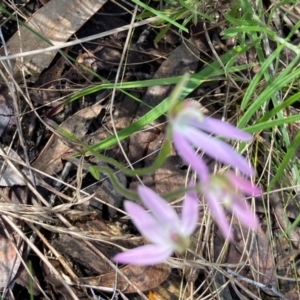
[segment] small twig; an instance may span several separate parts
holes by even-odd
[[[253,285],[265,291],[270,291],[276,295],[276,296],[280,297],[285,300],[290,300],[278,291],[271,285],[261,284],[263,283],[258,282],[242,276],[234,272],[228,268],[226,268],[227,273],[231,275],[235,278],[241,280],[245,282]]]
[[[11,96],[13,100],[13,106],[16,123],[16,126],[20,144],[23,150],[25,161],[28,166],[30,165],[29,155],[28,154],[22,129],[19,107],[16,94],[17,90],[15,86],[15,82],[12,80],[13,76],[13,71],[11,62],[8,58],[5,64],[5,62],[4,61],[4,65],[6,65],[6,69],[9,75],[10,75],[10,80],[9,78],[8,80],[1,70],[1,76],[4,80],[11,94]],[[0,39],[3,45],[5,56],[8,56],[8,50],[2,33],[2,29],[0,25]],[[31,170],[29,170],[31,176],[34,178]],[[33,179],[33,183],[35,187],[35,183]]]
[[[55,181],[54,185],[54,189],[57,190],[59,190],[61,188],[63,180],[64,182],[69,173],[71,169],[73,164],[69,162],[66,162],[65,166],[60,176],[60,180],[56,181]],[[49,203],[51,207],[52,205],[53,207],[55,200],[55,199],[58,195],[56,193],[52,193],[50,197]]]
[[[112,124],[112,126],[113,132],[117,140],[119,148],[121,151],[129,167],[134,171],[134,168],[131,163],[123,147],[119,138],[114,119],[113,112],[113,108],[116,91],[123,64],[123,62],[125,59],[128,47],[131,37],[131,33],[133,29],[134,21],[138,8],[137,4],[134,8],[134,12],[133,13],[131,22],[127,36],[121,58],[118,67],[114,84],[114,87],[112,91],[110,104],[109,111]],[[139,176],[137,174],[136,177],[141,184],[143,184],[143,183]]]
[[[47,259],[42,253],[30,240],[22,231],[19,227],[14,224],[10,217],[3,215],[2,218],[7,222],[10,227],[16,231],[16,232],[28,245],[36,254],[47,266],[50,270],[60,281],[63,286],[68,290],[69,294],[72,298],[70,299],[79,300],[79,299],[75,294],[73,290],[70,287],[65,281],[60,274]]]
[[[10,55],[0,56],[0,61],[6,61],[10,59],[15,59],[21,57],[31,56],[47,52],[48,51],[53,51],[57,50],[71,46],[77,45],[86,42],[94,40],[114,34],[133,28],[139,27],[150,23],[159,20],[159,17],[152,17],[134,23],[110,30],[86,37],[86,38],[77,39],[73,41],[62,43],[60,43],[57,45],[35,50],[18,53]]]

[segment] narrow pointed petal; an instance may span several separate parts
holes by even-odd
[[[144,210],[141,206],[133,202],[129,201],[124,201],[124,207],[126,211],[130,216],[132,221],[142,235],[149,241],[153,243],[162,245],[167,244],[168,238],[162,224],[158,223],[156,219],[149,213]]]
[[[253,138],[251,134],[245,132],[228,123],[224,122],[220,120],[209,117],[205,117],[202,121],[197,121],[199,120],[193,119],[187,120],[187,123],[204,131],[218,135],[224,137],[232,139],[245,141],[249,141]]]
[[[208,169],[206,165],[199,155],[195,154],[195,152],[191,145],[190,145],[182,135],[181,133],[174,129],[173,134],[173,138],[174,146],[178,152],[185,162],[189,164],[193,170],[197,173],[199,177],[202,181],[206,181],[208,179],[209,173]]]
[[[206,198],[205,198],[210,210],[211,214],[213,215],[214,219],[217,223],[219,228],[223,235],[226,239],[232,240],[232,235],[229,224],[227,220],[225,212],[220,202],[218,202],[222,200],[220,199],[216,199],[213,194],[207,193],[206,194]]]
[[[179,226],[179,220],[180,222],[178,215],[174,209],[163,199],[151,189],[145,186],[139,186],[138,188],[138,192],[139,196],[143,203],[147,208],[151,210],[152,213],[159,222],[163,224],[178,224]]]
[[[112,260],[119,263],[125,264],[140,265],[144,266],[148,265],[152,265],[164,262],[167,258],[171,256],[173,252],[172,248],[170,248],[158,245],[147,245],[139,247],[118,254],[114,256]]]
[[[244,203],[242,199],[238,198],[232,202],[231,209],[232,211],[235,215],[238,220],[245,226],[249,228],[256,229],[258,229],[257,228],[259,224],[258,220],[256,216],[251,210],[249,206],[245,203]]]
[[[222,141],[208,135],[196,129],[190,127],[190,128],[184,130],[184,136],[190,143],[199,148],[207,154],[214,158],[239,170],[243,173],[247,175],[251,176],[254,172],[246,159],[234,150],[233,150],[231,146]]]
[[[195,191],[192,191],[187,193],[184,202],[183,201],[182,213],[181,220],[182,218],[182,230],[185,235],[191,235],[194,231],[196,229],[199,216],[198,201],[197,195]]]
[[[236,175],[232,172],[228,172],[226,176],[228,177],[232,185],[247,195],[252,196],[258,196],[262,194],[262,192],[260,188],[252,184],[251,181],[248,180]]]

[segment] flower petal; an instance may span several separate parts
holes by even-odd
[[[224,237],[230,240],[232,240],[232,233],[223,208],[220,202],[221,200],[222,199],[218,199],[212,194],[214,193],[205,193],[205,199],[209,207],[210,211],[218,225],[218,226]]]
[[[250,181],[239,176],[238,176],[232,172],[227,172],[226,176],[230,181],[233,186],[247,195],[252,196],[258,196],[262,194],[262,192],[260,188],[252,184],[251,181]]]
[[[239,198],[235,198],[232,202],[231,207],[232,212],[233,212],[238,220],[244,225],[249,228],[256,229],[258,229],[257,228],[259,224],[258,220],[256,216],[251,210],[249,206],[245,203],[243,199]]]
[[[192,234],[196,228],[199,216],[198,201],[197,195],[195,191],[191,191],[186,193],[186,196],[183,203],[181,220],[182,218],[182,228],[183,234],[187,236]]]
[[[149,209],[150,209],[154,217],[163,225],[163,224],[175,226],[177,225],[179,226],[180,221],[177,212],[163,199],[151,189],[145,186],[139,186],[138,189],[138,193],[140,198],[145,206]]]
[[[202,122],[196,119],[191,119],[187,120],[187,123],[202,130],[206,132],[215,134],[224,137],[237,140],[248,141],[252,139],[252,135],[241,130],[230,124],[214,118],[209,117],[205,117]]]
[[[168,242],[168,235],[166,235],[166,231],[164,229],[151,214],[147,212],[139,205],[133,202],[129,201],[124,201],[124,207],[126,211],[130,216],[132,221],[142,235],[148,240],[153,243],[162,245],[166,245]]]
[[[125,264],[140,265],[152,265],[164,262],[167,258],[171,256],[173,252],[173,249],[171,248],[166,247],[158,245],[147,245],[139,247],[118,254],[112,258],[113,261]]]
[[[208,178],[209,174],[208,169],[206,165],[203,160],[198,156],[200,155],[195,154],[194,150],[192,147],[186,140],[183,136],[181,132],[174,129],[173,132],[173,136],[174,146],[178,152],[185,162],[189,164],[193,170],[197,172],[198,175],[202,181],[206,181]]]
[[[190,127],[185,129],[183,132],[185,137],[190,143],[199,148],[206,153],[212,157],[222,162],[238,169],[243,173],[247,175],[252,175],[254,172],[246,159],[238,153],[229,145],[222,141],[208,135],[194,128]]]

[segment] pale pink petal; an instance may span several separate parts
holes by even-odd
[[[206,134],[194,128],[190,127],[183,131],[184,136],[190,143],[199,148],[207,154],[223,163],[231,166],[236,168],[246,175],[252,175],[254,172],[246,159],[238,153],[229,145],[224,142]]]
[[[218,226],[224,237],[225,238],[232,240],[232,235],[229,224],[227,220],[226,215],[223,208],[221,203],[222,199],[218,199],[213,195],[214,194],[209,192],[205,194],[205,199],[209,207],[210,211],[218,225]]]
[[[138,189],[138,193],[140,198],[145,206],[149,209],[150,209],[154,217],[162,224],[178,226],[180,221],[178,215],[174,209],[163,199],[151,189],[145,186],[139,186]]]
[[[191,119],[187,120],[187,123],[202,130],[206,132],[215,134],[224,137],[232,139],[239,140],[248,141],[252,139],[252,135],[243,131],[228,123],[224,122],[220,120],[209,117],[205,117],[202,121],[200,121],[196,119]]]
[[[186,193],[186,196],[183,202],[182,213],[181,220],[182,218],[182,230],[185,236],[192,234],[196,228],[199,216],[198,201],[197,195],[195,191],[191,191]]]
[[[255,229],[258,227],[259,223],[257,217],[253,213],[248,205],[240,198],[237,198],[232,201],[231,208],[232,211],[238,220],[244,225],[249,228]]]
[[[160,223],[158,223],[156,219],[149,213],[144,210],[141,206],[133,202],[129,201],[124,201],[124,207],[125,211],[130,215],[132,221],[142,235],[148,240],[153,243],[158,244],[165,245],[168,241],[168,237],[166,234],[166,232]]]
[[[174,249],[158,245],[146,245],[144,246],[138,247],[118,254],[112,258],[113,261],[124,264],[141,265],[152,265],[164,262],[168,258],[172,255]]]
[[[251,181],[248,180],[239,176],[238,176],[232,172],[228,172],[226,175],[226,176],[230,181],[233,186],[247,195],[252,196],[258,196],[262,194],[262,192],[260,188],[252,184]]]
[[[194,150],[192,147],[186,140],[182,135],[181,133],[174,129],[173,134],[173,138],[174,146],[178,152],[178,153],[186,163],[188,163],[191,167],[197,173],[199,177],[202,181],[206,181],[208,178],[209,174],[208,169],[206,165],[203,160],[198,156],[200,155],[196,155]]]

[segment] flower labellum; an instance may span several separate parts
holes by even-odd
[[[209,117],[204,116],[199,109],[199,104],[195,101],[187,100],[187,101],[177,103],[170,111],[169,116],[171,127],[171,132],[175,147],[181,157],[196,171],[198,175],[203,181],[207,180],[209,173],[206,165],[202,159],[195,153],[194,148],[199,148],[204,152],[210,156],[221,162],[237,169],[246,175],[252,175],[254,172],[246,159],[238,153],[229,145],[225,142],[220,140],[213,136],[210,136],[209,133],[236,140],[247,141],[251,140],[252,136],[225,122]]]
[[[112,259],[116,262],[127,264],[140,265],[151,265],[163,262],[175,252],[179,253],[183,253],[188,246],[189,242],[189,236],[193,233],[196,228],[198,220],[198,201],[195,191],[187,192],[183,205],[180,219],[175,210],[163,199],[148,187],[142,186],[138,186],[138,193],[142,202],[152,213],[148,213],[142,206],[130,201],[125,201],[124,206],[125,210],[130,216],[133,223],[145,238],[153,244],[141,246],[118,254]]]
[[[223,207],[232,211],[237,219],[246,227],[253,229],[257,228],[259,224],[257,218],[246,202],[241,192],[249,196],[256,196],[261,195],[261,191],[258,187],[254,186],[251,182],[236,175],[232,171],[222,175],[211,175],[206,184],[202,184],[201,190],[212,214],[220,229],[224,237],[230,240],[232,239],[232,233]]]

